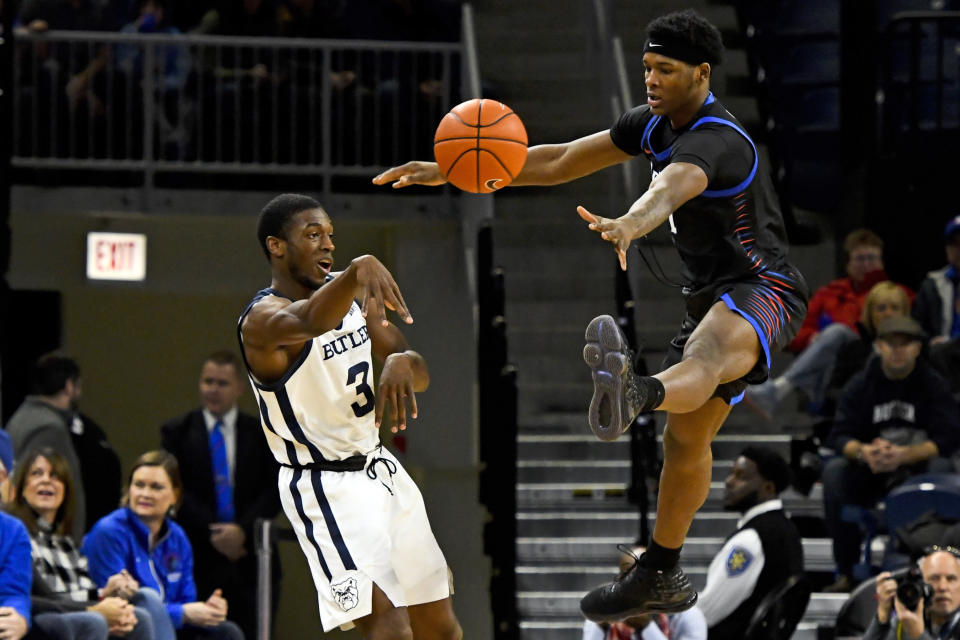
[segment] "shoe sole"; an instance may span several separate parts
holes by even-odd
[[[585,332],[584,361],[591,370],[594,388],[588,411],[588,421],[591,429],[600,440],[611,441],[620,436],[629,425],[624,424],[626,402],[623,375],[632,364],[627,360],[625,339],[614,319],[608,315],[602,315],[595,318],[589,323]],[[609,424],[600,424],[600,412],[605,406],[609,408]]]
[[[698,593],[694,591],[691,597],[685,602],[667,606],[657,606],[653,605],[649,606],[637,607],[609,616],[593,616],[581,610],[582,615],[593,622],[598,623],[615,623],[636,616],[648,614],[657,614],[661,613],[668,614],[680,613],[693,607],[698,602]]]

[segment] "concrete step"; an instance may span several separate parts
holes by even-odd
[[[557,591],[578,591],[585,592],[597,585],[609,581],[617,575],[618,567],[616,562],[603,564],[578,566],[560,565],[521,565],[516,568],[517,588],[519,592]],[[695,588],[701,591],[706,581],[706,567],[695,567],[685,571]]]
[[[518,535],[524,537],[553,536],[615,536],[627,540],[636,538],[640,530],[640,518],[636,512],[602,511],[556,511],[552,512],[518,512],[517,517],[517,527]],[[689,532],[691,536],[727,536],[736,531],[740,514],[728,512],[705,512],[701,511],[692,522]],[[652,512],[647,515],[652,526],[656,514]]]
[[[579,603],[585,592],[584,590],[563,591],[555,589],[541,591],[519,591],[517,595],[517,605],[522,616],[526,618],[550,618],[570,616],[572,623],[579,612]],[[824,594],[818,593],[812,595],[803,619],[809,623],[833,623],[840,608],[847,597],[845,594]],[[600,582],[608,582],[609,578]]]
[[[584,622],[582,618],[568,617],[547,617],[539,616],[520,620],[520,640],[581,640]],[[835,617],[827,621],[823,621],[802,619],[792,635],[790,640],[816,640],[819,636],[819,626],[832,627]],[[821,595],[831,595],[829,594],[814,594],[815,599]],[[814,604],[812,598],[810,606]]]
[[[546,273],[514,271],[509,274],[508,294],[511,299],[534,301],[553,301],[560,306],[572,300],[592,300],[597,308],[605,308],[611,305],[615,289],[615,275],[613,269],[600,269],[584,273],[574,274],[569,277],[559,277],[552,272]]]
[[[521,483],[517,485],[517,508],[524,512],[547,511],[562,511],[626,512],[636,511],[637,506],[627,501],[628,483],[606,482],[560,482],[556,483]],[[789,489],[781,495],[785,510],[791,515],[822,516],[823,512],[822,485],[816,484],[807,497]],[[723,511],[724,482],[712,482],[707,500],[702,508],[702,512]]]
[[[630,460],[584,460],[580,458],[560,460],[518,460],[518,483],[532,484],[539,483],[628,483],[630,473]],[[712,482],[723,482],[732,468],[732,462],[727,460],[713,460]]]
[[[518,449],[518,458],[522,460],[580,458],[585,460],[629,458],[629,438],[623,437],[612,442],[605,442],[598,439],[591,433],[573,434],[564,433],[556,434],[521,434],[517,437]],[[732,460],[747,446],[762,446],[775,450],[789,460],[791,436],[783,434],[760,434],[748,435],[731,433],[733,434],[720,434],[713,439],[712,446],[713,456],[717,459]],[[662,436],[658,436],[657,440],[662,444]]]
[[[606,563],[617,557],[616,544],[629,544],[635,537],[595,536],[554,536],[530,537],[517,537],[517,552],[518,564],[558,564],[577,565]],[[687,537],[682,550],[681,561],[684,567],[707,566],[725,542],[725,537],[710,536],[706,537]],[[832,571],[835,567],[832,556],[832,541],[828,538],[803,538],[805,569],[809,571]],[[878,542],[878,547],[873,550],[873,557],[879,561],[882,554],[882,543]]]

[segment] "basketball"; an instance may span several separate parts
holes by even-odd
[[[509,184],[523,168],[527,153],[527,134],[522,121],[508,106],[491,99],[472,99],[456,106],[444,116],[436,130],[434,142],[434,153],[441,172],[447,181],[462,190],[474,193],[491,193]]]

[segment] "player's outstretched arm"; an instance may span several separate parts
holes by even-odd
[[[588,228],[600,233],[602,239],[612,243],[619,259],[621,268],[626,271],[626,252],[632,240],[642,237],[662,224],[675,211],[686,202],[702,193],[708,185],[707,176],[701,168],[693,164],[678,162],[670,165],[652,181],[649,188],[631,207],[626,214],[616,219],[605,218],[591,213],[585,208],[579,205],[577,211],[581,218],[589,223]]]
[[[610,166],[630,160],[631,156],[614,145],[608,131],[602,131],[567,143],[538,145],[529,148],[524,167],[509,186],[548,186],[571,181]],[[435,162],[412,161],[387,170],[372,179],[377,186],[391,183],[394,189],[416,184],[431,186],[442,185],[446,181]]]
[[[608,129],[566,143],[537,145],[529,148],[526,161],[523,168],[509,186],[549,186],[572,181],[608,167],[625,162],[633,158],[614,144]]]
[[[254,345],[282,346],[300,343],[327,332],[337,326],[348,312],[354,299],[361,299],[364,317],[376,318],[381,325],[388,325],[385,310],[392,309],[407,323],[413,322],[398,286],[387,269],[373,256],[365,255],[354,259],[348,267],[329,282],[315,291],[309,298],[292,302],[280,299],[261,303],[252,309],[243,327],[244,340]]]
[[[425,361],[419,353],[410,349],[404,337],[397,327],[392,324],[383,325],[369,320],[367,324],[370,336],[373,355],[384,364],[378,383],[375,411],[375,422],[379,427],[385,413],[391,417],[393,433],[405,429],[408,409],[411,418],[416,418],[419,414],[415,394],[426,390],[429,385],[429,372]]]

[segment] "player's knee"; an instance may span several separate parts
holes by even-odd
[[[689,424],[685,424],[681,426],[668,425],[664,432],[663,438],[665,455],[678,463],[688,462],[692,464],[698,463],[702,457],[706,456],[710,451],[710,436]]]
[[[365,637],[365,640],[413,640],[413,634],[412,629],[409,623],[403,624],[399,624],[395,620],[394,623],[378,625],[369,635]]]
[[[462,640],[463,636],[462,629],[457,621],[454,619],[446,622],[441,629],[439,629],[435,640]]]

